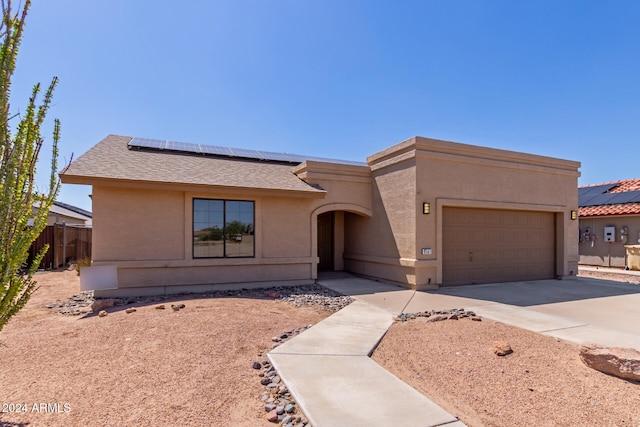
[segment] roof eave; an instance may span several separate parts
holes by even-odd
[[[178,183],[158,181],[128,180],[113,178],[82,176],[66,174],[61,176],[61,181],[66,184],[79,184],[83,185],[119,187],[146,189],[158,189],[195,192],[200,191],[210,192],[215,191],[227,193],[247,193],[265,195],[275,195],[288,197],[305,198],[324,198],[328,191],[309,187],[309,190],[299,190],[278,188],[233,186],[187,183]]]

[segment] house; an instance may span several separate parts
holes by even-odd
[[[92,223],[92,216],[91,212],[85,210],[69,204],[57,201],[55,201],[51,207],[49,212],[47,225],[62,224],[91,227]]]
[[[50,245],[40,264],[40,268],[57,268],[64,265],[70,261],[91,258],[92,213],[72,205],[55,200],[47,215],[47,225],[35,241],[30,246],[27,262],[29,266],[45,245]],[[33,210],[35,211],[39,205],[34,205]]]
[[[364,163],[110,135],[73,162],[61,175],[62,183],[93,185],[93,266],[111,270],[111,289],[97,291],[97,296],[200,291],[242,282],[242,286],[313,282],[322,270],[342,270],[418,289],[449,285],[572,277],[578,272],[577,221],[570,219],[578,207],[577,192],[578,162],[419,137],[412,138],[369,156]]]
[[[579,187],[579,246],[580,264],[613,267],[627,267],[625,245],[640,245],[640,178],[638,178]]]

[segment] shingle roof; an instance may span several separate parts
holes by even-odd
[[[608,182],[604,183],[578,187],[585,194],[590,188],[592,197],[595,191],[596,196],[600,195],[602,203],[594,204],[593,199],[589,200],[588,196],[579,201],[579,217],[607,216],[626,215],[640,215],[640,202],[634,199],[626,203],[615,203],[616,199],[615,196],[608,204],[606,195],[614,195],[623,193],[627,193],[631,195],[640,191],[640,178]],[[596,187],[601,187],[602,191],[596,191]]]
[[[312,194],[325,194],[324,190],[314,188],[297,177],[292,171],[292,166],[275,163],[217,157],[206,157],[199,155],[188,155],[159,151],[131,150],[126,146],[133,138],[124,136],[110,135],[101,141],[77,159],[61,173],[61,181],[69,183],[91,184],[105,180],[119,180],[139,182],[166,183],[226,187],[291,191]]]
[[[54,205],[58,206],[76,213],[87,217],[89,218],[93,217],[91,212],[75,206],[65,203],[57,201],[54,201]]]

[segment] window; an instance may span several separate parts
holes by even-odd
[[[221,200],[207,199],[193,199],[193,258],[245,257],[254,257],[254,201]]]

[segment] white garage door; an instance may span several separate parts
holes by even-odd
[[[456,285],[549,279],[555,278],[555,225],[553,213],[543,212],[458,208],[445,208],[443,214],[443,285]]]

